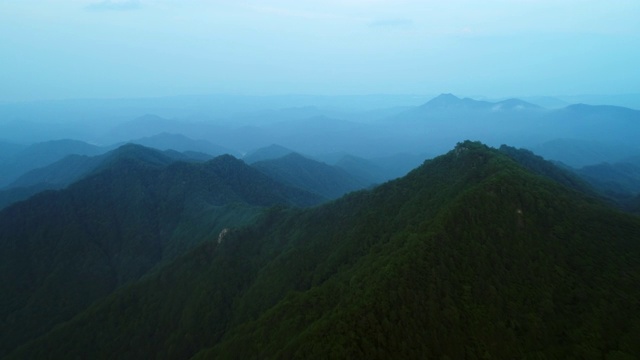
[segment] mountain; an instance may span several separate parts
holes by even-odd
[[[483,109],[488,108],[492,105],[488,102],[475,100],[468,98],[461,99],[452,94],[442,94],[436,97],[424,104],[419,107],[420,110],[424,110],[431,111],[435,110],[466,109]]]
[[[98,166],[103,159],[103,156],[98,156],[92,157],[80,155],[70,155],[49,165],[29,171],[19,177],[0,191],[0,209],[5,207],[18,201],[24,200],[42,191],[47,190],[61,189],[81,178]]]
[[[18,178],[5,188],[27,187],[42,184],[46,184],[50,185],[52,189],[61,188],[74,182],[90,172],[98,166],[104,159],[106,155],[93,156],[79,155],[73,154],[46,166],[29,171]]]
[[[240,226],[252,220],[263,208],[278,205],[304,206],[317,204],[321,199],[317,196],[279,183],[229,155],[221,156],[204,163],[179,162],[164,153],[137,145],[126,145],[118,149],[90,175],[62,190],[43,192],[25,201],[14,204],[0,211],[0,330],[0,357],[18,344],[48,331],[55,325],[69,319],[92,303],[125,284],[136,280],[154,268],[173,259],[202,241],[213,239],[226,227]]]
[[[343,169],[347,172],[364,182],[375,184],[382,183],[390,178],[388,172],[380,166],[367,159],[351,155],[345,155],[336,162],[335,166]]]
[[[161,133],[156,135],[148,137],[144,137],[139,139],[131,140],[130,143],[138,144],[144,146],[161,150],[175,150],[181,152],[190,151],[199,152],[215,156],[224,155],[222,154],[238,155],[235,151],[212,143],[206,140],[194,140],[183,135],[166,133]]]
[[[536,174],[545,177],[569,188],[577,191],[586,195],[597,197],[597,192],[582,179],[569,169],[560,167],[549,161],[547,161],[542,157],[535,154],[529,150],[525,149],[517,149],[503,144],[498,150],[516,162],[523,167]]]
[[[398,178],[405,175],[415,168],[422,164],[426,159],[434,157],[426,154],[397,153],[386,157],[381,157],[369,159],[369,161],[376,165],[378,167],[384,170],[384,181]]]
[[[180,133],[184,135],[184,132],[177,131],[181,125],[179,121],[167,119],[157,115],[151,114],[147,114],[135,118],[135,119],[122,123],[112,128],[107,136],[112,141],[127,141],[132,139],[148,137],[158,133]]]
[[[541,109],[540,107],[531,103],[518,99],[511,99],[495,102],[481,101],[468,98],[459,98],[452,94],[441,94],[424,104],[418,107],[418,110],[422,112],[427,111],[473,110],[507,111],[508,110],[514,111],[525,110],[537,110]]]
[[[587,181],[595,187],[599,189],[606,194],[616,196],[634,196],[640,193],[640,165],[629,163],[602,163],[581,168],[575,171]]]
[[[107,149],[76,140],[64,139],[66,140],[56,140],[33,144],[25,148],[12,156],[0,165],[0,188],[9,184],[20,176],[28,171],[48,165],[72,154],[92,156],[100,154],[108,150]]]
[[[50,190],[61,189],[86,176],[92,172],[105,162],[110,162],[121,157],[131,152],[135,152],[135,146],[128,145],[124,145],[116,149],[101,155],[94,156],[74,155],[69,155],[62,159],[46,166],[28,171],[6,186],[5,189],[0,191],[0,209],[1,209],[15,202],[26,199],[33,195],[45,190]],[[191,161],[202,162],[211,159],[211,156],[200,153],[188,152],[179,153],[173,150],[167,150],[162,153],[170,161]]]
[[[563,96],[560,98],[564,101],[575,104],[577,103],[581,103],[593,105],[612,105],[640,110],[640,94],[628,94],[606,95],[595,95],[585,95]]]
[[[537,154],[549,159],[562,162],[575,168],[580,168],[587,166],[605,162],[618,162],[626,159],[630,156],[640,153],[640,149],[630,146],[626,146],[622,144],[611,143],[593,140],[588,140],[573,138],[558,138],[537,145],[529,148]]]
[[[534,96],[532,97],[527,97],[523,98],[523,100],[548,109],[556,109],[565,107],[571,104],[556,97],[546,96]]]
[[[320,195],[329,199],[335,199],[349,192],[362,189],[372,184],[364,182],[340,168],[310,159],[296,153],[291,153],[277,159],[259,161],[252,164],[252,166],[267,175],[276,180]]]
[[[17,144],[9,142],[4,141],[0,141],[0,163],[3,163],[9,159],[25,147],[24,145]]]
[[[504,111],[509,110],[513,111],[530,110],[541,110],[542,107],[526,101],[519,99],[511,98],[494,103],[494,104],[491,108],[492,111]]]
[[[294,151],[285,147],[275,144],[273,144],[266,147],[260,148],[250,152],[243,157],[243,160],[248,164],[252,164],[259,161],[270,160],[276,159],[290,154],[295,152]]]
[[[556,138],[575,138],[614,144],[618,147],[628,147],[637,148],[637,140],[635,135],[640,129],[640,111],[622,107],[612,106],[598,106],[582,104],[574,104],[561,109],[555,110],[548,114],[546,121],[549,134],[557,133]]]
[[[402,138],[405,144],[405,152],[424,153],[441,153],[452,147],[462,138],[476,138],[496,146],[506,143],[522,146],[531,142],[536,143],[548,139],[545,119],[551,111],[518,99],[510,99],[498,102],[482,101],[469,98],[459,98],[451,94],[443,94],[422,105],[406,111],[387,120],[388,127],[387,132],[395,137]],[[422,142],[423,148],[411,151],[409,146],[418,141]],[[428,144],[428,149],[423,145]]]
[[[640,195],[636,195],[628,204],[628,208],[627,209],[631,212],[640,215]]]
[[[320,207],[304,210],[273,208],[252,226],[230,229],[139,281],[118,291],[38,339],[22,345],[8,359],[75,358],[319,358],[631,358],[640,357],[640,319],[638,277],[640,273],[640,218],[608,208],[593,198],[526,169],[500,151],[466,141],[447,154],[430,160],[404,177],[368,191],[356,192]]]
[[[335,164],[335,166],[343,169],[347,172],[366,183],[373,184],[377,184],[406,175],[411,170],[423,163],[425,159],[432,156],[424,154],[419,155],[406,153],[398,153],[385,157],[366,159],[351,155],[343,155]]]
[[[461,99],[451,94],[443,94],[419,106],[387,119],[387,135],[392,139],[403,138],[405,143],[403,151],[418,153],[425,152],[438,153],[451,147],[461,138],[475,138],[494,146],[506,143],[535,150],[541,144],[558,139],[574,139],[584,142],[596,142],[606,144],[614,144],[617,149],[628,148],[639,149],[634,135],[640,131],[640,111],[616,106],[599,106],[579,104],[569,105],[562,108],[546,109],[519,99],[510,99],[498,102],[482,101],[466,98]],[[429,144],[429,148],[425,148],[415,151],[415,143],[419,138],[423,144]],[[545,157],[561,161],[565,159],[551,157],[544,153]],[[581,165],[592,165],[599,161]]]

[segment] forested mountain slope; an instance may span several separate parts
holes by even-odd
[[[93,156],[89,156],[72,154],[46,166],[28,171],[0,191],[0,209],[18,201],[24,200],[42,191],[61,189],[79,180],[93,172],[104,163],[109,163],[115,160],[122,160],[122,157],[142,155],[142,152],[134,150],[142,147],[126,144],[104,154]],[[154,160],[156,163],[167,165],[172,162],[177,161],[202,162],[212,158],[205,154],[190,152],[178,152],[174,150],[165,150],[160,157]]]
[[[597,192],[584,180],[570,170],[556,166],[553,162],[548,161],[526,149],[518,149],[503,144],[499,149],[501,152],[525,168],[534,173],[545,177],[569,188],[588,195],[597,196]]]
[[[222,156],[204,163],[177,162],[162,152],[135,145],[128,145],[121,148],[98,167],[93,174],[63,190],[44,192],[0,211],[0,335],[0,356],[22,342],[47,331],[57,323],[67,320],[97,299],[105,296],[121,285],[139,278],[157,265],[171,260],[202,241],[214,239],[223,228],[248,223],[262,208],[277,205],[308,206],[322,201],[321,197],[278,183],[231,156]]]
[[[640,357],[640,315],[638,282],[640,278],[640,218],[608,208],[593,198],[525,169],[499,151],[466,141],[445,155],[432,159],[406,176],[372,190],[354,193],[321,207],[305,210],[272,209],[255,225],[230,231],[181,257],[157,273],[120,290],[63,325],[14,352],[9,358],[218,358],[452,358],[531,358],[628,359]]]

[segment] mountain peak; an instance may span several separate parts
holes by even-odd
[[[450,93],[443,93],[426,103],[429,104],[436,104],[440,105],[445,104],[455,104],[459,103],[462,99]]]
[[[542,107],[520,99],[515,98],[511,98],[495,103],[495,106],[491,109],[496,110],[515,110],[536,109],[542,109]]]
[[[434,98],[420,107],[423,109],[436,110],[459,109],[463,109],[482,108],[486,107],[491,104],[486,102],[476,100],[469,98],[460,98],[450,93],[445,93],[447,94],[442,94]]]
[[[245,155],[243,159],[247,164],[251,164],[260,161],[265,160],[276,159],[294,152],[294,151],[285,147],[275,144],[255,150]]]
[[[127,163],[132,161],[149,166],[163,166],[175,161],[171,157],[161,151],[136,144],[131,143],[127,143],[107,154],[105,160],[98,169],[99,170],[110,167],[117,163],[125,162]]]

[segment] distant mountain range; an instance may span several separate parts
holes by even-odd
[[[349,192],[362,189],[373,184],[370,182],[366,182],[352,175],[340,167],[332,166],[310,159],[296,153],[291,153],[279,158],[255,162],[251,165],[270,177],[279,181],[320,195],[328,199],[335,199]]]
[[[271,145],[254,150],[246,154],[243,159],[246,163],[251,164],[261,161],[278,159],[287,155],[294,153],[295,151],[285,147],[275,144],[271,144]]]
[[[462,137],[480,138],[492,144],[515,143],[528,147],[534,147],[541,143],[558,139],[579,139],[584,142],[590,141],[629,147],[639,151],[632,134],[640,130],[640,111],[614,106],[571,105],[558,109],[545,109],[521,100],[513,99],[497,102],[479,101],[467,98],[461,99],[449,94],[443,94],[422,105],[390,119],[404,137],[410,140],[412,132],[422,135],[423,139],[436,145],[453,141]]]
[[[468,98],[459,98],[452,94],[441,94],[424,104],[418,107],[416,111],[428,111],[464,110],[506,111],[533,110],[541,110],[542,108],[531,103],[517,99],[511,99],[495,102],[481,101]]]
[[[160,152],[131,144],[119,150],[120,156],[102,165],[95,173],[61,191],[47,192],[0,211],[0,354],[8,359],[71,358],[165,358],[170,359],[255,358],[633,358],[640,356],[640,321],[638,277],[640,273],[640,218],[609,207],[584,181],[525,150],[504,146],[498,150],[466,140],[444,155],[429,160],[403,177],[368,190],[354,192],[329,203],[309,208],[290,207],[318,204],[319,197],[281,183],[227,154],[204,163],[177,161]],[[265,163],[291,169],[294,163],[305,165],[296,175],[304,176],[311,161],[294,153]],[[330,175],[335,168],[314,163],[318,170]]]
[[[45,166],[61,159],[70,154],[85,155],[91,156],[101,154],[107,150],[81,141],[67,139],[69,140],[57,140],[34,144],[15,152],[10,156],[6,158],[4,164],[0,164],[1,173],[0,174],[0,187],[6,186],[16,179],[17,177],[30,170]]]
[[[23,145],[6,141],[0,142],[0,207],[24,199],[43,190],[63,188],[84,175],[99,161],[91,158],[105,153],[127,141],[163,150],[171,149],[186,154],[190,159],[201,161],[226,153],[239,157],[249,163],[265,160],[272,160],[293,152],[343,169],[363,184],[381,183],[404,175],[424,160],[451,147],[462,138],[475,138],[496,147],[506,143],[527,148],[550,160],[558,161],[577,169],[604,163],[622,163],[640,155],[636,134],[640,132],[640,111],[614,106],[574,104],[550,110],[519,99],[483,101],[443,94],[416,106],[405,103],[400,107],[386,108],[368,108],[361,113],[340,111],[316,106],[305,106],[272,109],[262,108],[237,109],[237,114],[227,110],[222,116],[192,114],[181,118],[170,112],[163,116],[149,114],[126,121],[122,118],[113,125],[96,125],[96,131],[102,131],[100,146],[77,140],[56,140]],[[193,98],[193,104],[207,105]],[[46,117],[46,113],[34,111],[36,115]],[[6,125],[17,119],[7,118]]]
[[[140,100],[137,116],[128,111],[111,109],[118,121],[80,124],[78,119],[66,123],[68,137],[80,139],[112,149],[112,145],[133,142],[161,149],[188,150],[215,155],[227,153],[237,156],[275,144],[315,159],[331,154],[340,153],[366,159],[385,158],[401,154],[441,154],[463,138],[478,139],[493,146],[508,144],[529,148],[546,157],[577,167],[604,162],[620,162],[622,157],[638,156],[640,152],[635,136],[640,130],[640,111],[617,106],[575,104],[556,99],[556,105],[549,107],[539,106],[541,99],[533,98],[490,101],[461,98],[451,94],[442,94],[427,101],[427,97],[397,98],[398,106],[393,106],[379,97],[367,98],[366,105],[361,108],[353,104],[342,109],[320,105],[327,99],[318,98],[319,103],[299,103],[313,97],[292,97],[290,107],[275,102],[270,108],[264,99],[251,99],[261,105],[253,107],[248,99],[227,103],[221,99],[185,98],[185,108],[178,111],[168,110],[178,108],[179,99],[167,99],[167,108],[158,108],[158,113],[148,112],[157,102]],[[31,131],[27,120],[21,128],[17,117],[7,114],[6,121],[0,123],[0,131],[7,142],[30,144],[23,139]],[[12,156],[11,149],[0,146],[0,163],[5,167]],[[546,145],[558,141],[565,142],[564,151],[555,151]],[[65,131],[62,127],[48,133],[58,138]],[[10,170],[3,176],[14,176],[25,169]],[[135,109],[135,101],[120,104]],[[74,131],[74,126],[84,126],[90,129]],[[23,135],[12,137],[13,127]],[[373,98],[380,100],[379,107],[374,106]],[[42,124],[43,130],[56,123]],[[46,118],[46,112],[37,112],[38,116]],[[11,111],[29,112],[18,107]],[[348,98],[337,102],[345,106]],[[103,117],[110,114],[105,107]],[[83,104],[88,108],[98,104]],[[186,110],[190,105],[193,109],[191,113]],[[70,114],[70,120],[78,115]],[[96,133],[88,137],[87,132]],[[0,186],[8,184],[6,179]]]
[[[198,152],[212,156],[217,156],[227,154],[238,156],[240,155],[234,150],[217,145],[205,140],[194,140],[183,135],[175,133],[161,133],[155,135],[131,140],[127,142],[141,145],[152,148],[162,150],[174,150],[180,152]]]

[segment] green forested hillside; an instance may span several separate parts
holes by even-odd
[[[598,195],[586,182],[569,170],[559,167],[528,150],[524,149],[518,149],[506,145],[502,145],[499,150],[510,158],[515,161],[526,169],[534,173],[548,178],[560,184],[585,194],[594,195]]]
[[[96,156],[70,155],[49,165],[26,172],[0,191],[0,209],[18,201],[24,200],[44,190],[54,190],[64,188],[90,174],[100,167],[105,168],[115,161],[121,161],[125,158],[135,159],[157,165],[167,165],[172,162],[178,161],[199,162],[209,161],[212,157],[205,154],[192,152],[178,152],[174,150],[159,151],[139,150],[144,148],[138,145],[126,144],[112,151]],[[143,155],[146,151],[149,155]]]
[[[247,224],[265,207],[276,205],[308,206],[322,201],[318,196],[278,183],[231,156],[222,156],[204,163],[176,162],[161,152],[129,144],[122,148],[91,175],[61,191],[47,191],[0,211],[0,357],[24,341],[48,331],[52,326],[71,317],[94,301],[107,295],[119,286],[138,279],[159,264],[166,263],[201,242],[216,238],[223,228]]]
[[[225,232],[137,283],[124,287],[78,316],[17,350],[9,358],[232,358],[385,358],[483,359],[521,358],[632,359],[640,356],[640,287],[640,218],[608,208],[591,197],[530,172],[499,151],[466,141],[444,156],[438,157],[403,177],[372,190],[354,193],[321,207],[305,210],[275,208],[263,215],[255,225]]]

